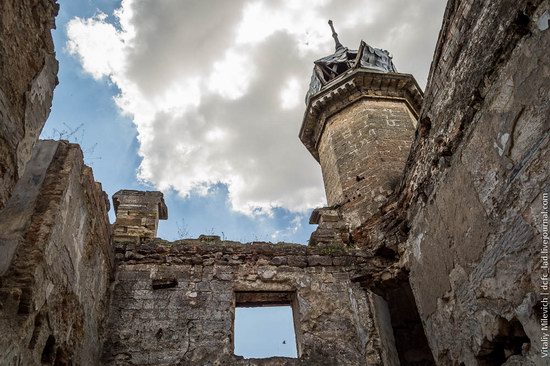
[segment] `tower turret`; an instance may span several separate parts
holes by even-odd
[[[384,203],[399,181],[409,152],[423,98],[423,93],[412,75],[397,72],[388,51],[375,48],[361,41],[358,50],[351,50],[340,43],[331,21],[329,21],[336,44],[335,53],[315,61],[310,86],[306,96],[306,108],[299,137],[321,166],[328,205],[340,207],[344,220],[354,229],[367,219]]]

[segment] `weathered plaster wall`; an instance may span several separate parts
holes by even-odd
[[[100,184],[94,181],[91,169],[85,166],[79,146],[61,141],[40,141],[35,147],[28,169],[17,185],[12,196],[0,213],[0,250],[3,256],[0,286],[0,365],[33,365],[46,364],[67,365],[98,365],[100,349],[99,335],[102,321],[108,312],[107,296],[114,264],[110,238],[110,229],[107,216],[108,202]],[[8,261],[6,253],[12,253]]]
[[[172,365],[176,364],[197,365],[362,365],[368,360],[377,365],[382,365],[372,337],[373,322],[368,298],[358,284],[351,282],[353,271],[363,260],[358,252],[339,247],[315,249],[300,245],[259,243],[247,244],[220,242],[218,238],[206,237],[202,240],[187,240],[171,243],[159,240],[141,245],[117,243],[116,252],[118,267],[104,349],[103,364],[132,365]],[[234,313],[235,291],[290,291],[295,293],[294,315],[301,357],[297,359],[276,358],[265,360],[246,360],[233,356],[232,332]],[[164,283],[166,288],[154,288]]]
[[[441,365],[500,365],[508,359],[508,364],[548,364],[541,356],[541,335],[539,319],[542,234],[542,193],[549,190],[549,163],[550,69],[548,54],[550,35],[547,22],[539,22],[539,16],[550,9],[548,1],[525,1],[509,0],[484,2],[465,0],[449,2],[430,75],[418,135],[409,158],[398,209],[407,209],[407,219],[411,229],[407,245],[410,280],[433,354]]]
[[[53,95],[53,90],[57,82],[58,63],[55,58],[51,29],[55,27],[54,18],[58,10],[58,6],[55,0],[5,0],[0,3],[0,208],[5,204],[17,180],[23,173],[26,163],[30,159],[33,146],[36,141],[49,114]]]
[[[387,199],[394,191],[401,178],[413,138],[416,123],[404,101],[364,98],[348,106],[328,119],[319,144],[319,154],[328,206],[343,205],[342,212],[346,220],[355,228],[373,214]]]

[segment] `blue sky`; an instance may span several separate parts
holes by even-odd
[[[271,307],[247,308],[237,308],[235,314],[235,354],[247,358],[261,358],[267,355],[274,356],[297,357],[297,352],[296,339],[294,333],[294,326],[292,314],[292,310],[290,306],[273,306]]]
[[[420,0],[413,3],[399,0],[314,0],[298,2],[288,0],[180,1],[123,0],[60,0],[60,10],[53,35],[60,67],[59,84],[55,91],[52,111],[41,138],[63,138],[80,143],[97,179],[110,196],[120,189],[160,190],[164,192],[170,218],[159,226],[159,236],[169,240],[177,239],[182,232],[193,238],[201,234],[216,234],[231,240],[306,243],[314,227],[307,223],[311,210],[324,204],[324,192],[319,165],[309,154],[297,137],[305,107],[303,102],[314,60],[333,52],[334,45],[326,19],[333,18],[343,44],[354,49],[363,38],[372,45],[389,49],[399,70],[415,75],[420,85],[424,85],[444,6],[436,0]],[[426,13],[435,15],[426,20]]]
[[[103,188],[110,196],[121,189],[156,190],[155,186],[137,178],[136,173],[142,159],[138,154],[139,145],[135,126],[130,117],[122,115],[113,99],[120,91],[115,84],[106,78],[97,80],[84,71],[78,59],[67,51],[67,23],[76,17],[89,18],[100,12],[110,14],[121,5],[119,1],[98,0],[62,1],[56,23],[57,29],[53,32],[57,58],[60,64],[59,83],[55,91],[52,111],[42,133],[41,138],[64,138],[80,144],[84,152],[86,163],[93,168],[95,178],[103,184]],[[177,239],[184,233],[193,238],[201,234],[216,234],[231,240],[247,241],[285,241],[305,244],[315,227],[308,224],[310,209],[297,213],[279,207],[273,209],[270,215],[249,216],[233,210],[229,202],[227,185],[220,183],[209,186],[207,195],[193,193],[184,198],[173,189],[163,190],[169,211],[169,219],[160,223],[158,236],[171,240]],[[111,209],[110,218],[115,220]],[[303,154],[308,154],[304,147]]]

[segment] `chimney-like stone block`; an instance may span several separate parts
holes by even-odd
[[[139,242],[156,237],[158,228],[158,220],[167,220],[168,216],[167,206],[164,201],[163,193],[156,191],[121,190],[113,195],[113,202],[116,218],[113,233],[115,242],[121,242],[126,241]]]
[[[347,246],[350,242],[350,236],[349,229],[344,221],[339,209],[334,207],[325,207],[321,208],[317,208],[312,211],[309,223],[318,225],[318,227],[312,234],[309,241],[309,246]]]

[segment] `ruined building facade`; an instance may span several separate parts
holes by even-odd
[[[169,215],[161,193],[121,190],[112,197],[117,222],[108,223],[109,199],[84,163],[80,146],[63,141],[36,141],[50,109],[57,68],[50,31],[58,8],[55,0],[6,0],[0,6],[0,365],[531,365],[547,365],[550,359],[544,321],[548,319],[548,298],[540,288],[547,270],[547,225],[548,195],[550,88],[548,1],[503,0],[499,1],[449,0],[424,94],[412,76],[397,72],[387,52],[362,43],[356,51],[336,43],[336,52],[316,62],[299,137],[322,169],[329,207],[315,209],[310,221],[318,225],[308,245],[228,242],[212,235],[169,243],[156,237],[158,222]],[[244,359],[233,354],[234,316],[236,306],[291,305],[299,358]]]

